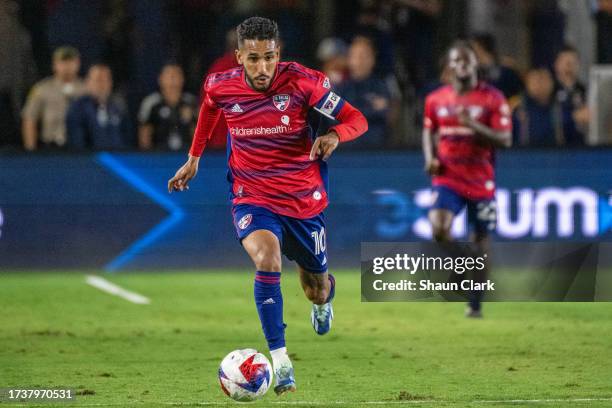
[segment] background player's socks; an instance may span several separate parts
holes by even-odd
[[[330,282],[330,289],[329,294],[325,302],[326,303],[328,303],[332,301],[335,295],[335,277],[331,274],[329,272],[328,277],[328,278]]]
[[[274,350],[285,347],[285,340],[284,333],[285,325],[283,322],[283,302],[280,284],[281,272],[271,272],[257,271],[255,276],[254,293],[257,309],[264,334],[270,350]]]

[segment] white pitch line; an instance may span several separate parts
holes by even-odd
[[[339,406],[345,405],[349,406],[362,405],[404,405],[427,404],[477,404],[481,403],[485,404],[531,404],[554,403],[561,403],[568,404],[582,402],[597,402],[612,401],[612,397],[607,398],[581,398],[559,399],[524,399],[502,400],[475,400],[466,402],[445,400],[417,400],[395,401],[299,401],[282,401],[266,402],[271,405],[316,406],[328,406],[332,405]],[[235,406],[233,401],[219,402],[154,402],[151,404],[157,404],[171,406]],[[79,404],[78,401],[70,402],[71,406],[80,407],[117,406],[143,405],[152,403],[143,401],[133,401],[121,403],[91,403]],[[14,406],[32,406],[31,402],[30,404],[8,404]]]
[[[150,304],[150,299],[137,293],[126,290],[115,284],[101,277],[94,275],[88,275],[86,278],[86,282],[90,285],[105,292],[122,298],[130,302],[137,304]]]
[[[562,403],[585,402],[595,402],[612,401],[612,397],[608,398],[584,398],[562,399],[524,399],[502,400],[477,400],[470,402],[475,404],[482,403],[513,403],[518,404],[541,403]]]

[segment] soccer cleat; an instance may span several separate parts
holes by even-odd
[[[327,334],[330,330],[332,325],[333,315],[333,310],[331,302],[329,302],[322,305],[313,304],[311,315],[311,322],[314,329],[317,334],[322,335]]]
[[[276,369],[275,367],[275,385],[274,390],[277,395],[283,394],[287,392],[296,392],[296,386],[293,367],[290,365],[284,365]]]
[[[465,311],[465,316],[468,318],[481,318],[483,317],[482,313],[480,309],[475,309],[470,306],[468,306]]]

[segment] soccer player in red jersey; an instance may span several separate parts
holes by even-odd
[[[293,62],[279,62],[279,35],[276,22],[260,17],[251,17],[237,27],[238,47],[236,54],[240,67],[208,75],[204,85],[206,91],[188,160],[167,183],[169,191],[184,191],[197,172],[199,159],[219,118],[223,113],[229,128],[229,179],[231,186],[233,220],[238,238],[255,265],[255,301],[265,337],[268,343],[275,373],[275,392],[279,394],[296,389],[293,369],[285,344],[281,284],[281,253],[297,263],[302,287],[307,298],[312,302],[311,321],[316,332],[322,335],[330,330],[333,313],[331,304],[335,291],[335,279],[327,270],[326,235],[323,211],[328,203],[326,188],[326,162],[339,143],[355,139],[367,130],[367,122],[362,114],[330,89],[330,80],[323,74]],[[312,109],[324,116],[339,121],[326,135],[316,136],[307,122],[307,114]]]
[[[440,88],[426,97],[423,136],[423,148],[425,160],[425,169],[432,177],[433,197],[429,215],[434,239],[438,242],[452,242],[451,229],[454,218],[463,208],[467,208],[468,221],[472,229],[470,240],[475,243],[478,253],[484,253],[488,246],[488,232],[494,229],[496,222],[494,160],[495,148],[511,146],[511,126],[510,109],[502,93],[490,85],[478,80],[477,71],[478,65],[474,51],[466,42],[458,41],[450,48],[447,56],[452,78],[451,84]],[[482,291],[475,291],[470,294],[469,305],[466,313],[467,317],[481,317],[481,307]],[[485,280],[486,270],[474,280]]]

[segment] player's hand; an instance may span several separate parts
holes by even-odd
[[[310,160],[315,160],[318,156],[324,161],[326,161],[337,147],[339,143],[339,137],[336,133],[332,131],[315,139],[310,152]]]
[[[459,106],[456,111],[457,117],[459,124],[463,125],[464,126],[470,126],[472,122],[472,118],[470,117],[469,113],[466,109],[461,106]]]
[[[430,159],[432,160],[426,161],[425,166],[425,171],[431,176],[438,175],[440,174],[441,166],[439,159],[435,158]]]
[[[168,182],[168,192],[172,194],[172,191],[183,191],[189,189],[188,182],[196,176],[198,169],[199,157],[190,156],[188,160],[182,167],[178,169],[174,176]]]

